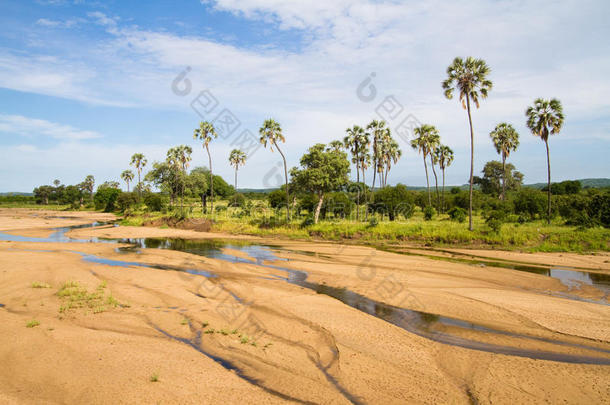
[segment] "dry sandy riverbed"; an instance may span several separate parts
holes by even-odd
[[[287,275],[282,269],[256,265],[237,242],[221,251],[245,259],[238,263],[171,250],[151,249],[116,251],[118,245],[106,243],[56,243],[2,241],[0,250],[0,403],[284,403],[288,402],[335,403],[610,403],[610,366],[572,363],[499,354],[441,343],[405,330],[325,295],[278,279]],[[469,322],[503,333],[430,323],[436,335],[476,340],[492,345],[600,359],[610,362],[610,306],[576,299],[601,300],[604,295],[591,286],[571,291],[556,279],[536,274],[378,251],[370,248],[332,244],[237,238],[276,246],[275,254],[285,260],[265,263],[308,272],[307,281],[323,286],[346,288],[346,295],[358,294],[376,301],[380,317],[387,304]],[[109,220],[106,214],[0,210],[0,232],[36,237],[48,237],[51,228]],[[120,228],[85,228],[71,231],[69,236],[80,239],[93,237],[130,238],[157,237],[214,239],[220,235],[170,229]],[[57,293],[66,281],[76,281],[90,293],[92,307],[68,308],[69,297],[59,297]],[[520,256],[518,261],[554,264],[561,256],[551,254],[548,262],[541,256]],[[597,267],[601,256],[568,257]],[[83,261],[84,256],[129,262],[120,264]],[[217,277],[207,278],[192,270],[212,272]],[[49,284],[50,288],[31,288],[34,282]],[[25,327],[30,320],[38,320],[39,326]],[[516,260],[496,251],[499,259]]]

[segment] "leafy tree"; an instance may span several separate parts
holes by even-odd
[[[557,99],[546,100],[539,98],[534,101],[534,105],[527,108],[526,113],[527,120],[526,124],[533,134],[539,137],[545,142],[547,159],[547,172],[548,176],[547,185],[548,189],[547,193],[548,197],[547,206],[547,221],[550,225],[551,215],[551,173],[550,156],[548,142],[549,135],[558,134],[560,131],[564,121],[564,117],[561,102]]]
[[[76,209],[80,208],[80,204],[82,199],[82,193],[81,189],[77,186],[73,185],[70,185],[65,187],[59,201],[63,204],[69,204],[72,209]]]
[[[120,189],[120,185],[119,182],[115,181],[105,181],[105,182],[98,186],[98,190],[101,188],[111,188]]]
[[[530,220],[536,217],[534,216],[541,215],[544,211],[544,205],[545,203],[544,194],[538,190],[530,188],[524,187],[515,195],[514,201],[515,213],[527,216]]]
[[[391,222],[394,221],[398,215],[403,215],[406,219],[412,216],[414,209],[414,200],[413,196],[404,185],[399,184],[394,187],[390,186],[384,187],[373,194],[373,210],[381,214],[387,214]]]
[[[424,165],[427,185],[428,201],[429,205],[431,205],[431,200],[429,180],[426,159],[428,155],[431,155],[435,147],[440,144],[440,136],[437,129],[431,125],[424,124],[424,125],[415,128],[414,133],[418,136],[411,141],[411,147],[416,150],[417,150],[422,154]]]
[[[154,162],[151,170],[145,175],[145,180],[152,183],[163,192],[169,194],[172,203],[181,190],[181,183],[183,180],[181,177],[181,173],[175,164],[166,161],[164,162]]]
[[[121,177],[123,181],[124,180],[127,186],[127,190],[129,193],[130,189],[129,184],[134,178],[134,173],[130,170],[125,170],[121,173]]]
[[[59,187],[59,186],[61,183],[62,182],[58,179],[55,179],[53,182],[53,183],[56,188]]]
[[[206,168],[202,167],[197,167],[192,170],[188,178],[188,183],[192,194],[199,197],[201,200],[202,208],[202,212],[205,213],[206,211],[206,201],[207,195],[209,191],[208,181],[209,177],[209,172]]]
[[[141,181],[141,172],[146,165],[147,164],[147,160],[143,154],[141,153],[134,153],[136,154],[132,155],[130,165],[134,166],[136,168],[138,175],[138,188],[139,198],[143,197],[142,196]]]
[[[100,186],[95,194],[94,199],[95,209],[100,210],[102,209],[106,212],[111,212],[115,210],[115,203],[118,197],[121,192],[118,188],[108,187],[104,187]]]
[[[499,155],[501,155],[503,168],[502,173],[506,173],[505,162],[511,152],[516,150],[519,144],[519,135],[512,125],[505,123],[499,123],[490,134],[490,136]],[[500,194],[500,199],[504,200],[506,188],[505,185],[506,181],[503,177],[502,182],[502,191]]]
[[[213,176],[211,156],[209,150],[209,144],[212,140],[218,136],[216,131],[213,125],[209,122],[205,121],[206,122],[200,122],[200,126],[194,130],[194,139],[198,139],[202,141],[204,147],[208,155],[209,165],[209,178],[210,202],[211,212],[214,213],[213,203],[214,193],[214,180]]]
[[[133,206],[138,203],[138,197],[136,193],[130,192],[121,192],[116,201],[116,205],[122,213],[126,211]]]
[[[483,175],[483,179],[477,176],[474,177],[474,183],[480,185],[482,192],[486,194],[500,195],[505,192],[506,189],[511,190],[516,190],[520,188],[523,180],[523,174],[515,170],[514,165],[502,163],[498,161],[491,161],[486,163],[482,171]]]
[[[276,209],[283,207],[285,207],[285,190],[281,189],[277,189],[272,191],[268,194],[268,201],[271,208]]]
[[[95,182],[94,176],[92,175],[88,175],[82,183],[85,190],[88,191],[91,201],[93,198],[93,194]]]
[[[470,56],[464,60],[457,56],[452,63],[447,69],[447,78],[442,84],[446,98],[451,99],[455,90],[459,90],[459,99],[464,109],[467,109],[470,131],[471,158],[470,171],[469,194],[469,230],[473,231],[472,214],[472,198],[474,167],[474,135],[471,114],[471,99],[479,109],[479,99],[488,97],[488,93],[492,88],[492,82],[486,77],[490,74],[490,69],[483,59],[476,59]]]
[[[336,151],[328,148],[323,144],[317,144],[308,149],[308,152],[301,158],[300,162],[302,169],[293,168],[290,173],[296,184],[303,189],[315,194],[318,198],[318,203],[314,215],[314,223],[318,222],[321,207],[326,193],[339,190],[349,182],[348,175],[350,170],[349,163],[345,152]]]
[[[289,221],[290,217],[290,204],[288,180],[288,176],[287,163],[284,155],[278,145],[278,142],[285,142],[281,127],[279,123],[272,119],[266,119],[259,131],[260,137],[260,141],[266,148],[269,142],[271,152],[273,152],[273,146],[278,150],[283,160],[285,176],[286,207],[286,220]]]
[[[344,146],[344,145],[341,141],[337,140],[334,140],[329,143],[329,148],[333,150],[338,152],[343,150]]]
[[[229,161],[230,163],[235,169],[234,187],[237,192],[237,179],[238,171],[239,167],[245,165],[247,157],[246,153],[238,149],[234,149],[230,152]]]
[[[450,166],[454,159],[454,154],[451,148],[445,145],[440,145],[435,148],[434,153],[434,159],[438,164],[442,172],[442,202],[441,209],[443,213],[445,210],[445,172],[446,168]]]
[[[165,204],[162,197],[158,193],[154,193],[148,192],[144,195],[144,202],[148,209],[152,211],[161,211],[165,208]]]
[[[179,145],[168,150],[166,161],[169,164],[170,168],[176,172],[175,177],[179,187],[181,196],[181,212],[183,209],[184,192],[187,174],[186,172],[191,160],[192,148],[186,145]]]
[[[38,187],[33,190],[34,195],[38,204],[48,205],[49,203],[49,198],[53,191],[53,187],[48,185],[43,185]]]
[[[572,181],[568,180],[567,181],[563,181],[559,183],[551,183],[551,189],[552,195],[562,195],[566,194],[570,195],[577,194],[581,191],[582,187],[580,181],[576,180]],[[548,191],[548,186],[542,187],[542,191]]]

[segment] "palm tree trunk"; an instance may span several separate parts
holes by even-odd
[[[505,181],[506,177],[505,164],[506,156],[503,151],[502,154],[502,166],[503,170],[502,183],[502,193],[500,197],[501,200],[505,200]]]
[[[321,208],[323,201],[323,194],[320,194],[318,204],[317,204],[314,216],[314,223],[317,224],[319,219],[319,215],[321,210]]]
[[[138,168],[138,192],[139,198],[141,201],[141,170],[142,169]]]
[[[368,219],[368,194],[366,188],[365,173],[365,169],[363,165],[362,170],[362,172],[364,189],[365,213],[365,221],[369,220]]]
[[[213,202],[214,198],[213,183],[213,178],[212,163],[208,145],[206,143],[205,147],[208,155],[209,160],[210,178],[210,205],[211,213],[213,216],[214,212]]]
[[[470,175],[469,188],[469,231],[473,231],[472,210],[473,181],[474,161],[474,138],[472,122],[471,118],[471,114],[470,103],[468,94],[466,95],[467,103],[467,109],[469,122],[471,143]]]
[[[445,213],[445,170],[446,169],[442,168],[442,212]]]
[[[359,214],[360,196],[360,187],[359,182],[360,176],[359,163],[358,156],[356,153],[356,158],[357,178],[357,194],[356,213],[356,220],[359,221]]]
[[[547,165],[548,179],[547,183],[548,193],[548,204],[547,219],[547,223],[550,224],[551,220],[551,176],[550,155],[548,143],[548,139],[546,139],[545,142],[547,158]]]
[[[431,205],[431,201],[430,188],[429,183],[427,165],[426,160],[426,156],[427,155],[423,154],[423,159],[424,163],[425,171],[427,186],[427,191],[429,203],[429,205]]]
[[[129,192],[130,192],[129,186],[129,182],[127,182],[128,193]]]
[[[288,223],[290,220],[290,211],[289,190],[288,182],[287,169],[287,165],[285,157],[283,153],[280,149],[275,141],[273,143],[282,157],[284,165],[285,178],[286,196],[286,219]]]
[[[434,162],[432,158],[432,155],[430,155],[431,163],[431,165],[435,179],[435,189],[437,204],[437,209],[440,213],[440,199],[438,189],[438,180],[434,165]]]

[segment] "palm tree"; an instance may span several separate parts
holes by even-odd
[[[445,145],[440,145],[436,147],[434,153],[435,159],[441,169],[442,173],[442,212],[446,211],[445,210],[445,169],[452,164],[454,158],[454,154],[451,148]]]
[[[376,174],[378,170],[379,161],[381,157],[380,152],[380,148],[381,144],[385,131],[385,121],[374,120],[367,126],[367,130],[373,139],[372,144],[372,152],[373,174],[373,179],[371,188],[374,189],[375,186]]]
[[[285,157],[278,145],[278,141],[285,142],[285,140],[279,123],[272,119],[266,119],[259,130],[260,137],[260,141],[266,148],[268,143],[270,144],[270,149],[273,153],[273,146],[277,149],[283,159],[285,176],[286,200],[286,217],[287,223],[290,219],[290,208],[287,164]]]
[[[505,123],[499,123],[490,134],[492,140],[497,151],[502,156],[502,168],[503,172],[502,185],[502,192],[500,196],[501,201],[505,199],[505,179],[506,175],[505,170],[505,162],[511,152],[516,150],[519,144],[519,135],[512,125]]]
[[[469,198],[469,230],[473,230],[472,217],[472,201],[474,158],[474,135],[471,116],[471,99],[479,109],[479,98],[486,98],[493,85],[491,81],[487,79],[490,69],[484,60],[469,57],[464,60],[460,57],[456,57],[453,62],[447,69],[447,74],[448,78],[442,83],[445,97],[451,100],[454,90],[459,90],[459,99],[464,109],[467,109],[470,131],[471,160],[470,165]]]
[[[247,157],[246,153],[238,149],[233,149],[230,153],[229,160],[230,164],[235,168],[235,189],[237,193],[237,178],[238,170],[239,166],[243,166],[245,164]]]
[[[343,147],[344,149],[344,143],[339,140],[334,140],[329,143],[329,149],[336,152],[342,151]]]
[[[387,184],[387,179],[392,166],[392,164],[396,164],[402,155],[402,152],[399,147],[399,144],[391,137],[389,127],[387,133],[387,137],[386,142],[384,146],[384,168],[383,185],[386,186]]]
[[[127,185],[127,190],[129,193],[129,185],[131,181],[132,181],[134,177],[134,173],[130,170],[126,170],[122,172],[121,177],[126,183]]]
[[[211,157],[209,149],[209,144],[212,140],[218,136],[214,127],[212,123],[205,121],[206,122],[200,122],[199,128],[194,129],[194,139],[198,139],[201,140],[206,151],[208,156],[210,173],[210,204],[212,216],[214,214],[213,201],[214,196],[213,187],[213,174]]]
[[[147,160],[144,155],[140,153],[135,153],[137,154],[132,155],[130,165],[133,165],[136,169],[138,173],[138,186],[139,198],[141,199],[142,188],[141,185],[141,173],[142,169],[146,166],[147,162]]]
[[[432,147],[437,144],[440,137],[436,128],[431,125],[426,124],[415,128],[414,133],[418,136],[411,141],[411,147],[422,154],[424,165],[427,185],[427,189],[429,205],[431,205],[431,200],[429,180],[427,166],[427,156],[432,153]]]
[[[360,191],[360,153],[362,148],[361,143],[363,139],[362,138],[365,132],[364,129],[357,125],[355,125],[351,128],[346,129],[346,135],[343,140],[344,147],[349,150],[352,155],[352,162],[356,164],[357,182],[357,190],[356,219],[359,220]]]
[[[181,212],[183,209],[184,191],[185,187],[186,173],[188,167],[191,160],[192,148],[187,145],[181,145],[170,149],[167,153],[167,160],[169,164],[175,167],[179,170],[181,174],[180,178],[181,204]]]
[[[440,197],[438,187],[438,181],[437,174],[435,168],[437,163],[435,156],[434,151],[440,144],[440,136],[437,130],[429,135],[427,145],[428,153],[430,157],[431,165],[433,173],[435,180],[435,191],[437,203],[437,210],[440,211]]]
[[[548,142],[549,135],[557,134],[560,132],[564,119],[561,102],[557,99],[546,100],[539,98],[534,101],[534,105],[527,108],[526,113],[527,120],[526,124],[533,134],[540,137],[545,143],[547,159],[547,169],[548,179],[547,183],[548,193],[548,204],[547,221],[550,225],[551,213],[551,175],[550,156]]]
[[[58,179],[55,179],[53,182],[53,183],[55,187],[59,187],[59,186],[61,183],[62,182]]]

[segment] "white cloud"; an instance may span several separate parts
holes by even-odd
[[[37,137],[43,135],[60,140],[69,140],[74,141],[99,138],[102,137],[98,132],[78,129],[68,125],[64,125],[40,119],[31,118],[19,115],[8,115],[0,114],[0,132],[29,137]]]

